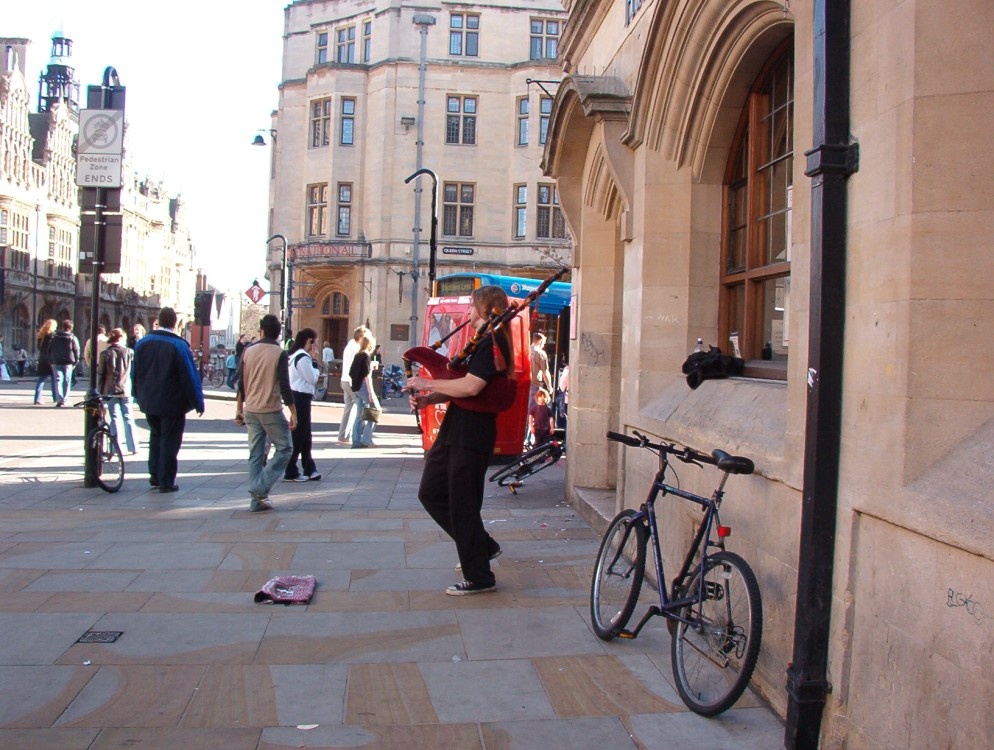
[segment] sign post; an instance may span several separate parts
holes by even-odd
[[[120,192],[122,176],[125,87],[120,85],[117,72],[113,67],[106,67],[101,86],[88,86],[87,109],[80,111],[80,132],[76,170],[76,183],[82,190],[82,202],[80,240],[80,272],[84,273],[84,261],[92,259],[89,382],[88,400],[97,394],[99,302],[101,273],[119,273],[121,261],[121,235]],[[84,418],[84,487],[95,487],[96,483],[93,472],[96,458],[86,438],[97,422],[95,415],[87,408]]]

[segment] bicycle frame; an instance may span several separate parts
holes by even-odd
[[[665,475],[670,463],[665,453],[659,453],[659,468],[654,478],[652,487],[646,499],[632,520],[620,546],[620,551],[638,523],[645,523],[648,527],[653,552],[659,600],[659,604],[651,606],[633,630],[626,629],[619,633],[620,638],[634,639],[653,616],[659,616],[693,625],[693,618],[682,617],[676,611],[690,604],[700,604],[704,598],[704,577],[700,576],[698,589],[695,595],[679,599],[675,598],[682,584],[690,573],[696,557],[700,555],[700,569],[704,570],[711,548],[725,549],[723,536],[719,531],[718,542],[712,541],[712,529],[721,527],[718,513],[728,475],[723,471],[718,486],[709,498],[689,492],[665,483]],[[673,579],[670,593],[666,590],[663,564],[656,519],[655,502],[661,496],[673,495],[700,505],[704,510],[704,517],[698,527],[694,538],[677,576]]]

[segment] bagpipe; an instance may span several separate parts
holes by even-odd
[[[455,379],[467,375],[468,367],[465,363],[473,354],[486,336],[498,332],[547,290],[551,284],[567,273],[569,269],[564,267],[547,279],[520,301],[512,301],[504,311],[492,311],[485,322],[477,329],[461,351],[453,357],[449,358],[438,353],[438,348],[456,333],[467,325],[467,321],[428,347],[415,347],[406,351],[402,358],[405,370],[405,375],[409,378],[413,376],[412,362],[416,362],[435,379]],[[477,396],[451,399],[452,403],[471,411],[498,413],[507,409],[515,402],[517,391],[517,380],[504,374],[490,380]]]

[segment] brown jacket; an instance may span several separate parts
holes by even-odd
[[[264,338],[245,348],[239,361],[238,370],[239,390],[241,394],[245,411],[255,413],[269,413],[281,411],[283,405],[293,405],[293,398],[289,382],[288,356],[276,340]]]

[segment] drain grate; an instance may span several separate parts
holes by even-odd
[[[123,631],[88,631],[78,639],[77,643],[114,643],[123,635]]]

